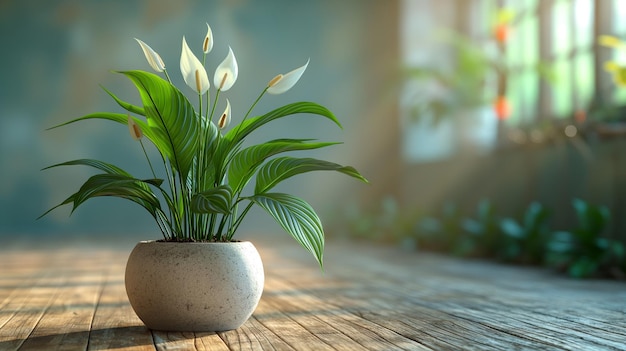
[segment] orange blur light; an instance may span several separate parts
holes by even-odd
[[[574,114],[574,118],[577,123],[583,123],[585,122],[587,118],[587,114],[585,110],[579,109]]]
[[[505,43],[509,37],[510,33],[510,28],[507,24],[503,23],[499,24],[495,26],[493,35],[497,42],[501,43]]]
[[[498,96],[495,101],[494,104],[494,109],[496,116],[499,120],[505,120],[510,116],[511,112],[511,107],[508,101],[505,96]]]

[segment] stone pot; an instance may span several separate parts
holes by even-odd
[[[207,243],[143,241],[135,246],[128,259],[125,276],[126,291],[132,308],[148,328],[156,330],[197,332],[202,331],[223,331],[237,329],[251,316],[260,299],[264,284],[264,272],[260,255],[251,242]]]

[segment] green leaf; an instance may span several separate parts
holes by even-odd
[[[246,120],[234,127],[225,135],[225,139],[229,141],[232,146],[236,145],[241,141],[249,134],[256,129],[273,120],[287,116],[302,113],[307,113],[325,117],[331,120],[341,128],[341,124],[330,110],[325,107],[313,102],[297,102],[283,106],[261,116],[257,116]]]
[[[118,104],[120,106],[126,110],[132,113],[139,114],[137,115],[145,116],[146,114],[143,108],[135,105],[133,105],[120,99],[110,91],[103,86],[100,87],[115,100]]]
[[[127,176],[131,176],[129,173],[116,166],[102,161],[91,159],[76,159],[78,160],[69,161],[49,166],[41,170],[44,170],[60,166],[75,165],[84,165],[93,167],[103,171],[109,174],[118,174]]]
[[[157,211],[160,211],[160,204],[158,199],[150,189],[148,184],[159,186],[163,181],[159,179],[140,180],[123,174],[110,174],[98,174],[91,177],[85,182],[77,192],[73,194],[61,203],[52,208],[39,217],[40,218],[44,216],[51,211],[63,205],[73,203],[72,213],[83,203],[90,198],[104,196],[112,196],[127,199],[140,205],[146,209],[155,218]]]
[[[174,167],[180,174],[182,179],[186,179],[188,173],[192,166],[197,149],[200,124],[193,107],[184,95],[173,85],[154,74],[142,71],[126,71],[120,72],[128,77],[136,86],[140,94],[146,114],[148,124],[154,133],[154,139],[151,139],[162,155],[168,158]]]
[[[201,183],[203,185],[212,185],[218,183],[222,182],[217,180],[218,175],[216,171],[224,169],[222,167],[225,161],[226,154],[222,152],[223,148],[221,146],[222,136],[217,127],[213,122],[208,122],[205,127],[205,140],[199,142],[205,152],[204,156],[206,157],[204,164],[204,169],[199,172],[202,178]],[[194,164],[194,168],[198,165]]]
[[[73,212],[83,203],[90,198],[102,196],[113,196],[128,199],[139,204],[147,210],[154,216],[156,209],[161,207],[159,201],[146,184],[154,181],[143,181],[132,177],[115,174],[97,174],[88,179],[81,187],[78,192],[73,195]]]
[[[97,112],[77,118],[71,120],[58,125],[56,125],[47,129],[48,130],[54,129],[81,121],[95,119],[108,120],[112,121],[128,126],[128,118],[127,114],[123,114],[106,112]],[[146,122],[136,117],[132,117],[133,119],[141,129],[145,137],[147,138],[156,145],[157,138],[157,134],[150,128]]]
[[[327,161],[310,158],[281,157],[269,161],[258,171],[255,190],[255,194],[260,194],[266,192],[282,181],[295,175],[315,171],[337,171],[358,179],[367,183],[367,181],[355,168],[348,166],[344,166]]]
[[[313,254],[321,267],[323,267],[324,235],[322,224],[319,218],[311,206],[303,200],[288,194],[278,193],[266,193],[249,198],[264,209],[290,234],[306,249]]]
[[[266,159],[277,154],[290,151],[316,149],[338,144],[337,142],[327,142],[307,143],[308,140],[298,139],[279,139],[260,144],[251,146],[236,153],[230,165],[228,175],[229,183],[233,188],[235,192],[240,191],[249,181],[256,171]]]
[[[577,215],[579,222],[579,229],[576,233],[580,240],[590,242],[602,233],[606,227],[610,218],[610,211],[604,206],[594,206],[580,199],[574,199],[572,203]]]
[[[103,171],[109,175],[113,175],[115,181],[116,180],[135,182],[141,182],[146,183],[137,185],[143,189],[139,193],[147,194],[151,192],[147,184],[150,184],[159,187],[163,183],[163,179],[149,179],[141,181],[134,178],[127,172],[116,166],[102,161],[91,159],[76,159],[78,160],[69,161],[49,166],[43,169],[44,170],[60,166],[77,165],[84,165],[93,167]],[[38,219],[43,217],[58,207],[74,202],[75,203],[73,211],[83,202],[87,199],[80,200],[82,196],[80,191],[75,193],[59,204],[51,208],[39,217]],[[153,199],[151,196],[146,196],[146,199],[150,199],[147,203],[138,198],[132,198],[131,194],[127,194],[131,197],[129,199],[140,204],[141,205],[152,213],[159,206],[157,199],[155,208]],[[83,187],[87,187],[96,184],[99,178],[106,175],[99,175],[92,179],[88,180]],[[97,196],[104,196],[102,195],[94,195]],[[75,201],[79,199],[78,203]]]
[[[124,114],[105,112],[96,112],[77,118],[71,120],[54,126],[47,129],[48,130],[54,129],[80,121],[94,119],[111,120],[123,124],[127,125],[127,116],[128,115]],[[147,124],[145,122],[135,119],[142,128],[145,127],[147,128]]]
[[[231,213],[232,195],[232,189],[227,185],[222,185],[200,193],[196,194],[192,197],[191,206],[192,211],[200,213],[220,213],[227,214]]]

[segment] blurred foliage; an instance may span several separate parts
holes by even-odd
[[[410,81],[417,81],[431,86],[435,91],[431,96],[421,96],[415,100],[411,111],[414,118],[418,119],[426,115],[431,115],[435,125],[445,118],[455,115],[457,111],[482,106],[489,102],[490,99],[485,93],[486,80],[488,73],[496,67],[497,63],[492,60],[482,48],[474,43],[474,41],[460,34],[451,32],[444,35],[443,40],[455,55],[455,63],[450,67],[432,67],[428,66],[410,67],[406,69],[406,78]]]
[[[502,252],[501,250],[504,246],[503,242],[505,238],[500,232],[499,225],[500,220],[492,203],[487,200],[483,200],[478,203],[476,215],[474,218],[469,218],[464,221],[464,228],[467,234],[472,237],[472,241],[465,241],[470,242],[474,253],[478,256],[485,257],[500,257]]]
[[[437,216],[431,217],[424,217],[417,221],[417,244],[419,248],[439,252],[447,252],[458,255],[463,254],[465,250],[461,244],[463,216],[456,205],[452,203],[448,203],[443,206],[441,213]]]
[[[568,231],[553,231],[550,227],[551,210],[537,202],[532,202],[519,218],[505,217],[498,214],[494,205],[488,200],[479,201],[474,216],[467,216],[453,203],[445,203],[439,211],[433,215],[427,215],[415,210],[408,212],[401,209],[393,198],[386,198],[379,208],[368,212],[360,212],[353,208],[348,217],[350,235],[378,241],[399,243],[406,248],[408,244],[420,250],[438,252],[457,256],[493,259],[500,261],[518,264],[541,265],[562,271],[575,278],[606,277],[626,279],[626,250],[623,243],[606,237],[604,232],[610,217],[608,209],[604,206],[593,206],[582,200],[576,198],[572,203],[578,219],[578,226]]]
[[[537,202],[532,202],[525,212],[521,222],[511,218],[505,218],[500,222],[500,227],[504,235],[507,239],[503,254],[506,260],[529,264],[543,264],[548,241],[552,234],[549,228],[549,220],[551,211],[541,204]]]
[[[454,63],[450,66],[438,64],[434,66],[414,66],[406,68],[405,79],[410,82],[418,82],[421,86],[430,87],[415,97],[412,102],[411,115],[416,121],[429,115],[435,125],[444,119],[458,116],[457,112],[485,106],[493,102],[497,97],[496,75],[507,76],[508,72],[519,67],[510,67],[494,45],[490,42],[482,43],[466,35],[447,30],[442,37],[443,44],[447,45],[454,58]],[[556,82],[557,78],[552,64],[541,60],[532,67],[540,78],[552,84]]]
[[[386,242],[400,242],[405,245],[415,246],[414,239],[406,236],[406,232],[412,232],[413,218],[419,217],[419,213],[409,212],[401,210],[396,200],[392,197],[385,197],[377,207],[371,208],[363,208],[355,204],[348,207],[345,213],[346,220],[341,222],[347,223],[347,228],[343,228],[350,236]]]
[[[572,203],[578,220],[578,226],[570,231],[560,231],[555,234],[548,244],[548,260],[551,265],[564,270],[571,276],[580,278],[598,275],[614,275],[623,276],[626,271],[626,257],[624,251],[624,245],[620,242],[606,238],[603,234],[610,218],[610,214],[608,208],[604,206],[593,206],[580,199],[574,199]]]

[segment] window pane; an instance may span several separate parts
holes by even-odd
[[[625,22],[626,14],[626,6],[624,6],[624,0],[613,0],[613,22],[616,33],[623,38],[626,33],[626,20]],[[610,1],[608,0],[601,0],[604,1]]]
[[[570,17],[571,15],[570,2],[567,0],[556,0],[553,6],[552,17],[553,24],[552,31],[553,54],[559,57],[567,56],[572,46],[571,27],[571,21]]]
[[[520,41],[524,49],[523,55],[526,63],[528,64],[537,62],[539,58],[539,34],[538,19],[536,15],[529,16],[524,17],[519,24],[519,31],[523,33],[524,37]]]
[[[519,125],[522,119],[523,109],[524,104],[522,91],[521,76],[519,75],[512,75],[508,77],[507,95],[507,99],[511,107],[511,114],[507,120],[507,124],[512,125]]]
[[[568,117],[572,110],[572,98],[571,89],[572,85],[571,68],[572,62],[566,59],[561,59],[556,62],[554,66],[557,77],[557,81],[554,85],[553,94],[553,111],[554,117]]]
[[[584,109],[588,107],[591,102],[594,92],[594,71],[593,67],[594,61],[593,52],[590,49],[577,57],[575,61],[576,66],[576,70],[575,82],[578,94],[578,101],[576,106],[573,107],[576,109]]]
[[[522,82],[524,94],[524,101],[523,120],[525,123],[533,121],[537,119],[536,112],[536,106],[538,102],[539,79],[538,75],[534,69],[530,68],[525,71],[522,77]]]
[[[593,24],[593,5],[592,0],[573,0],[574,12],[574,20],[576,25],[575,29],[575,45],[578,47],[587,47],[593,45],[593,31],[594,33]]]

